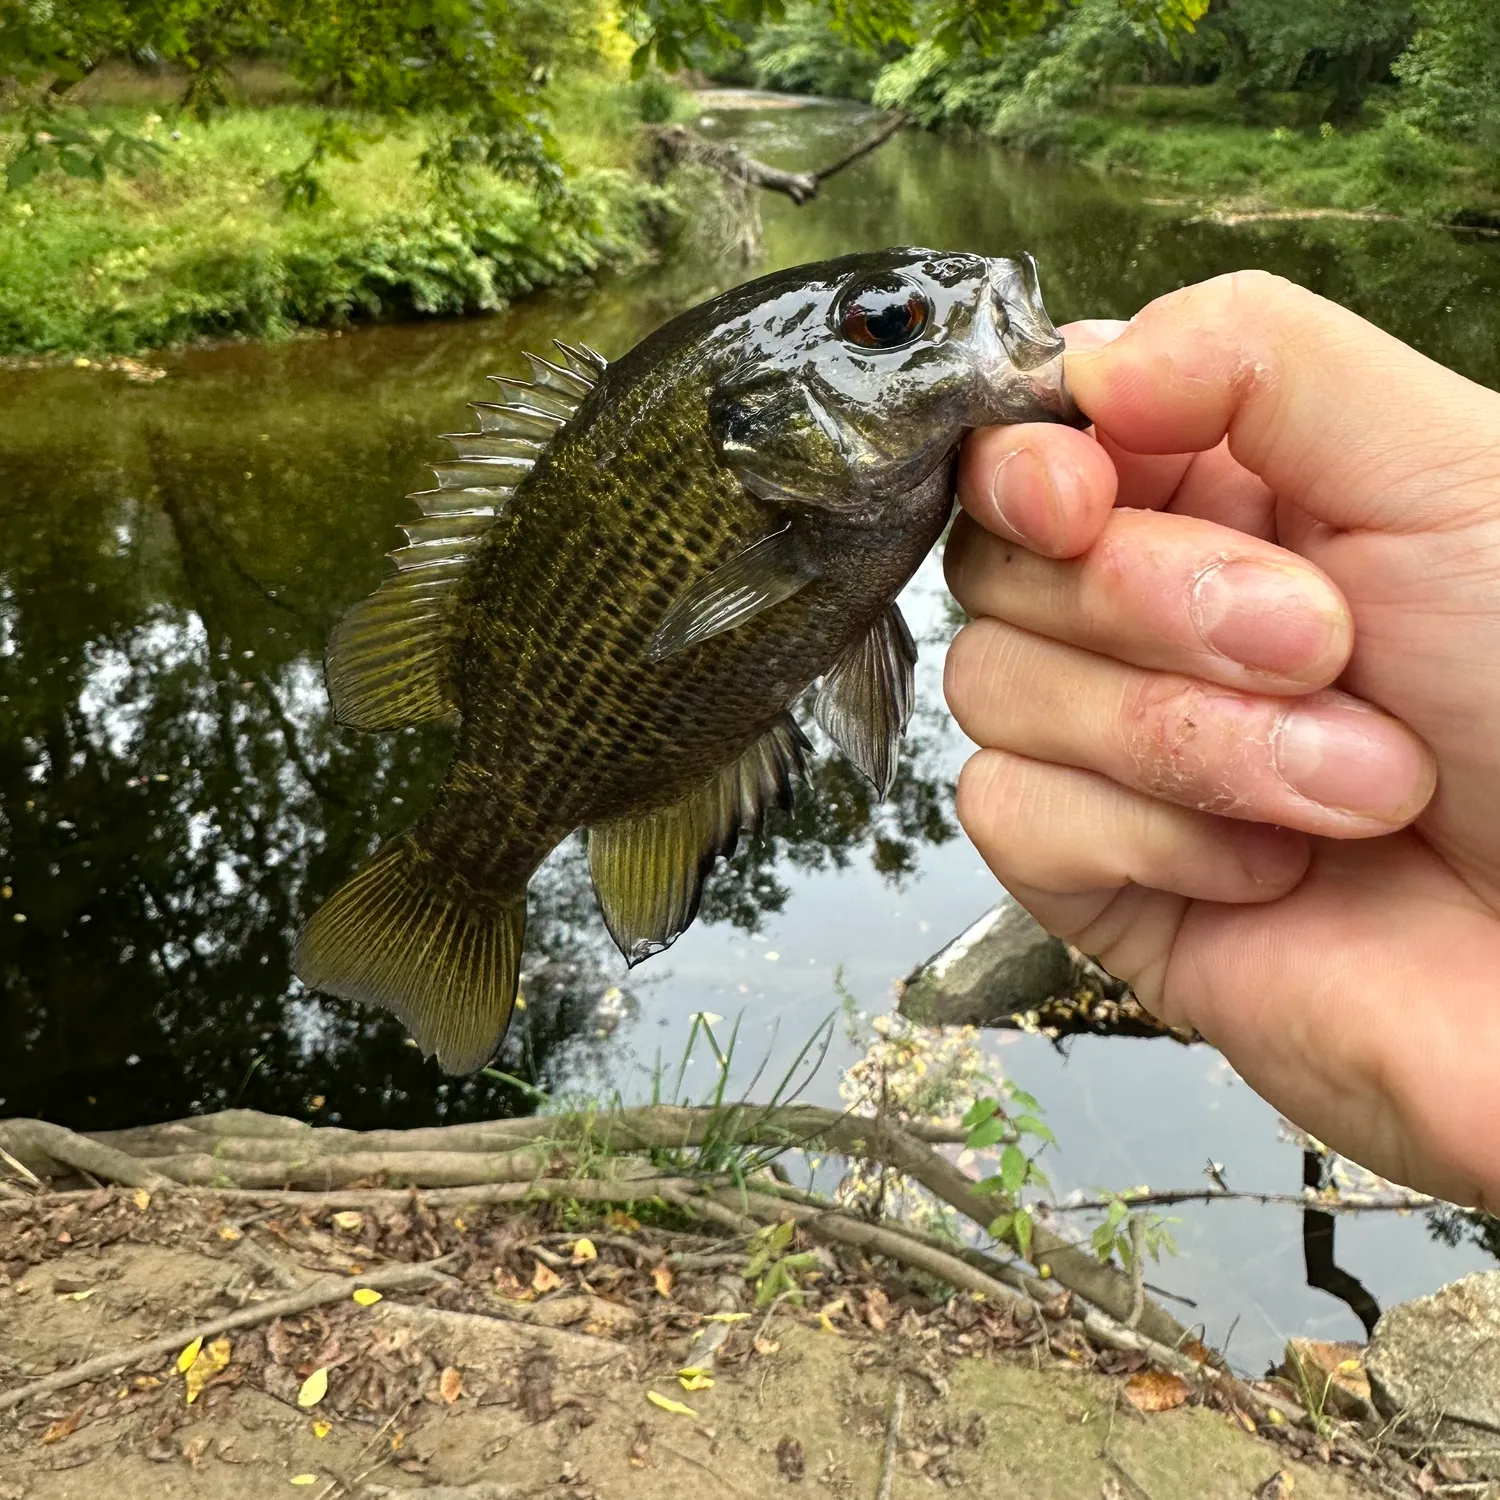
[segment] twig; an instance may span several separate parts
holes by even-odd
[[[0,1147],[0,1160],[24,1180],[36,1189],[41,1190],[44,1186],[39,1178],[28,1168],[8,1152]]]
[[[1333,1198],[1315,1189],[1296,1194],[1194,1188],[1124,1195],[1124,1201],[1133,1208],[1139,1205],[1159,1206],[1196,1202],[1232,1201],[1311,1208],[1330,1213],[1388,1212],[1409,1212],[1432,1206],[1436,1200],[1424,1195],[1404,1192],[1392,1197],[1350,1193]],[[1053,1213],[1102,1212],[1108,1210],[1114,1200],[1085,1200],[1051,1205]]]
[[[891,1500],[896,1458],[905,1401],[905,1391],[903,1383],[898,1379],[892,1392],[886,1428],[881,1470],[875,1500]]]
[[[1132,1298],[1129,1314],[1125,1320],[1126,1326],[1133,1329],[1138,1325],[1144,1308],[1145,1298],[1144,1274],[1145,1222],[1139,1215],[1132,1214],[1129,1219],[1129,1235],[1131,1262],[1130,1266]]]
[[[811,175],[819,184],[840,172],[857,160],[877,149],[909,123],[907,117],[899,112],[895,112],[875,131],[852,147],[842,156],[825,166],[817,169]]]
[[[451,1337],[494,1337],[498,1330],[516,1336],[524,1333],[562,1352],[597,1356],[603,1362],[632,1359],[630,1349],[611,1340],[546,1325],[526,1317],[497,1312],[494,1316],[407,1304],[382,1305],[379,1317],[385,1321],[414,1324]]]
[[[456,1259],[450,1255],[429,1262],[391,1266],[352,1277],[325,1277],[295,1293],[190,1326],[129,1347],[120,1348],[10,1391],[0,1393],[0,1410],[10,1409],[36,1396],[62,1390],[179,1349],[202,1337],[206,1340],[236,1329],[252,1326],[340,1300],[360,1286],[382,1291],[440,1281],[442,1268]]]

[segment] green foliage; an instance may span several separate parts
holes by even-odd
[[[1109,1204],[1104,1218],[1089,1237],[1091,1246],[1101,1263],[1117,1259],[1127,1273],[1135,1274],[1137,1256],[1159,1262],[1163,1253],[1175,1256],[1179,1251],[1169,1226],[1181,1222],[1180,1218],[1163,1216],[1130,1208],[1131,1192],[1118,1193],[1101,1190]]]
[[[829,25],[828,16],[806,2],[792,8],[784,21],[764,25],[756,34],[748,50],[748,60],[756,86],[786,91],[867,100],[883,62],[895,61],[890,49],[872,50],[859,47],[845,34]]]
[[[621,168],[602,164],[582,171],[544,205],[533,187],[472,169],[447,182],[415,171],[423,146],[420,136],[393,131],[367,147],[357,162],[330,159],[321,172],[333,189],[313,212],[287,213],[266,180],[295,171],[321,118],[313,110],[290,108],[222,114],[203,126],[186,126],[161,164],[145,175],[34,180],[0,200],[0,353],[130,353],[201,337],[282,337],[300,326],[338,326],[360,319],[490,311],[535,288],[644,254],[656,217],[674,211],[670,199]]]
[[[1420,7],[1421,25],[1405,54],[1395,64],[1412,119],[1424,128],[1440,134],[1471,138],[1493,149],[1500,141],[1500,8],[1491,0],[1424,0]]]
[[[816,9],[827,18],[827,23],[856,46],[873,52],[884,48],[913,49],[926,40],[950,56],[967,45],[987,53],[1044,28],[1067,10],[1070,0],[817,0]],[[640,40],[635,64],[643,69],[653,57],[669,72],[709,53],[734,49],[746,36],[767,25],[785,22],[788,12],[785,0],[628,0],[626,20]],[[1155,27],[1164,38],[1191,32],[1209,0],[1108,0],[1113,7],[1133,21]]]
[[[1041,1106],[1033,1096],[1012,1085],[1006,1085],[1007,1103],[1020,1107],[1020,1113],[1008,1113],[1000,1100],[990,1097],[977,1098],[961,1120],[966,1133],[965,1150],[979,1152],[1001,1144],[998,1171],[976,1183],[976,1191],[994,1195],[1003,1209],[987,1227],[994,1238],[1012,1243],[1024,1258],[1030,1259],[1034,1211],[1020,1199],[1025,1188],[1050,1188],[1050,1182],[1035,1158],[1049,1145],[1057,1145],[1053,1132],[1040,1118]],[[1031,1153],[1024,1148],[1028,1137],[1037,1144]]]
[[[316,102],[398,124],[420,117],[432,130],[419,164],[440,169],[479,164],[541,185],[559,177],[556,154],[538,107],[539,92],[559,63],[577,63],[597,53],[595,0],[271,0],[78,0],[63,6],[48,0],[0,0],[0,77],[22,96],[26,139],[11,165],[24,161],[22,180],[51,165],[74,172],[82,147],[57,140],[69,124],[63,110],[68,89],[108,61],[131,60],[171,69],[183,79],[182,107],[201,121],[228,102],[232,61],[247,56],[273,56]],[[291,200],[316,201],[312,167],[352,146],[351,138],[321,124],[311,150],[286,187]],[[106,141],[85,156],[98,171],[126,149]]]
[[[755,1307],[762,1310],[780,1299],[800,1306],[804,1298],[800,1278],[808,1272],[818,1269],[821,1263],[817,1252],[790,1252],[794,1237],[794,1226],[789,1220],[762,1228],[749,1242],[749,1258],[744,1270],[745,1279],[755,1283]]]

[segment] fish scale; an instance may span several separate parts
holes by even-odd
[[[563,365],[528,354],[532,381],[498,376],[507,401],[476,406],[481,432],[460,435],[395,560],[399,571],[343,620],[331,638],[327,672],[337,718],[364,729],[390,728],[453,714],[459,719],[453,762],[431,808],[340,888],[303,928],[294,963],[308,986],[391,1008],[450,1072],[480,1067],[499,1043],[516,993],[529,879],[550,850],[580,826],[588,829],[591,873],[608,930],[631,963],[667,947],[693,919],[708,868],[790,797],[809,746],[788,711],[817,680],[816,718],[884,795],[911,707],[914,646],[893,600],[940,534],[952,505],[955,450],[964,429],[988,420],[1078,420],[1061,386],[1060,342],[1041,308],[1031,263],[900,249],[776,273],[682,314],[610,367],[586,349],[559,344]]]

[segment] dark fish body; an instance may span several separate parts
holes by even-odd
[[[296,967],[308,985],[392,1008],[449,1072],[481,1067],[500,1041],[515,994],[529,878],[553,847],[580,826],[589,829],[593,879],[611,934],[632,963],[668,945],[692,921],[705,873],[770,806],[787,805],[807,745],[787,710],[819,678],[818,720],[884,793],[910,709],[913,647],[893,601],[942,531],[952,506],[955,447],[967,427],[1000,420],[1075,420],[1060,380],[1060,344],[1040,305],[1031,264],[903,249],[795,268],[736,289],[669,322],[614,364],[565,345],[563,365],[534,360],[535,383],[505,382],[511,401],[477,408],[484,431],[453,438],[459,458],[438,468],[440,489],[415,497],[429,517],[407,528],[413,544],[393,555],[400,571],[342,622],[329,646],[329,683],[339,720],[373,730],[458,713],[455,759],[431,809],[333,896],[300,937]]]

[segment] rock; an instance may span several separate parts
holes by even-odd
[[[1048,934],[1022,907],[1008,901],[993,909],[907,978],[899,1006],[900,1013],[916,1021],[955,1025],[986,1025],[1015,1013],[1035,1009],[1052,996],[1071,987],[1076,970],[1068,945]]]
[[[1363,1367],[1364,1346],[1350,1342],[1328,1342],[1293,1336],[1287,1343],[1283,1362],[1278,1372],[1290,1385],[1295,1399],[1316,1411],[1329,1412],[1354,1420],[1374,1417],[1369,1379]]]
[[[1389,1309],[1377,1325],[1365,1362],[1375,1406],[1402,1433],[1437,1450],[1462,1449],[1467,1460],[1483,1449],[1485,1457],[1470,1465],[1493,1477],[1500,1472],[1500,1303],[1500,1270],[1469,1275],[1430,1295]]]

